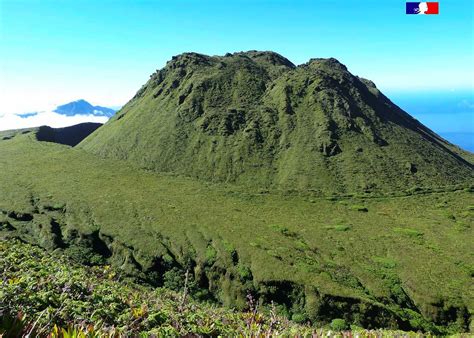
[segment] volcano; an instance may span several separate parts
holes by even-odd
[[[309,190],[324,193],[377,192],[412,189],[417,186],[443,186],[464,183],[473,177],[472,166],[456,148],[402,110],[379,91],[373,82],[353,75],[337,59],[313,59],[298,67],[278,53],[251,51],[217,56],[208,56],[195,53],[186,53],[172,58],[163,69],[156,71],[134,97],[105,125],[82,142],[80,147],[101,156],[128,160],[143,168],[161,172],[168,172],[210,181],[223,182],[266,189]]]

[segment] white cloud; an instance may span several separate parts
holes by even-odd
[[[105,123],[108,119],[107,117],[103,116],[83,115],[69,116],[62,115],[51,111],[42,111],[35,115],[24,118],[14,114],[8,114],[0,115],[0,130],[4,130],[26,128],[36,127],[45,125],[56,128],[64,127],[86,122],[94,122]]]

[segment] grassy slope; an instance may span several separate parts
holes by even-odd
[[[435,329],[417,315],[418,311],[441,327],[451,325],[453,330],[465,330],[466,320],[474,310],[472,282],[474,270],[472,221],[474,200],[471,193],[463,191],[433,193],[394,198],[340,199],[331,200],[307,196],[250,193],[236,187],[204,183],[185,178],[140,171],[119,161],[98,159],[84,151],[46,142],[37,142],[31,134],[18,136],[0,142],[0,209],[4,211],[2,222],[4,229],[13,226],[24,239],[49,247],[78,245],[88,241],[97,246],[91,234],[98,229],[100,238],[113,251],[109,261],[127,272],[139,275],[138,271],[157,270],[159,275],[172,267],[183,269],[190,266],[198,284],[207,288],[226,305],[244,307],[247,289],[253,290],[266,301],[273,299],[285,305],[278,308],[297,319],[329,320],[336,317],[344,317],[350,322],[370,326],[402,325],[425,329]]]
[[[156,72],[131,101],[111,120],[81,143],[80,147],[104,157],[129,160],[141,167],[161,172],[172,172],[211,181],[233,182],[249,187],[313,190],[323,193],[346,193],[365,191],[397,191],[419,186],[439,187],[472,181],[474,177],[472,165],[463,160],[448,143],[397,107],[379,92],[371,82],[352,76],[342,64],[333,59],[315,59],[298,67],[274,53],[249,52],[219,57],[211,57],[195,54],[185,54],[175,57],[162,69]]]

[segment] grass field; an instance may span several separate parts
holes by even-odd
[[[474,197],[470,186],[449,186],[435,191],[421,188],[391,195],[323,196],[287,191],[248,191],[236,186],[201,182],[187,178],[142,171],[120,161],[100,159],[82,150],[52,143],[36,141],[33,131],[0,141],[0,224],[6,236],[17,236],[48,249],[60,249],[79,262],[90,264],[110,264],[124,273],[153,285],[179,290],[183,287],[185,272],[189,272],[190,291],[197,300],[215,301],[240,310],[247,308],[246,296],[249,292],[267,306],[274,300],[276,313],[303,323],[309,320],[318,325],[328,324],[335,318],[344,319],[347,323],[368,328],[378,327],[412,329],[443,333],[468,331],[474,308],[473,278],[474,274]]]

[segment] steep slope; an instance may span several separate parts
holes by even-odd
[[[129,160],[143,168],[164,172],[170,172],[212,181],[230,182],[258,188],[312,190],[323,193],[344,193],[362,191],[392,191],[422,186],[446,186],[473,182],[473,165],[453,150],[452,146],[396,106],[379,91],[372,82],[352,75],[336,59],[314,59],[298,67],[277,53],[252,51],[211,57],[194,53],[186,53],[173,58],[164,68],[156,72],[129,103],[102,128],[84,140],[79,147],[102,156]]]

